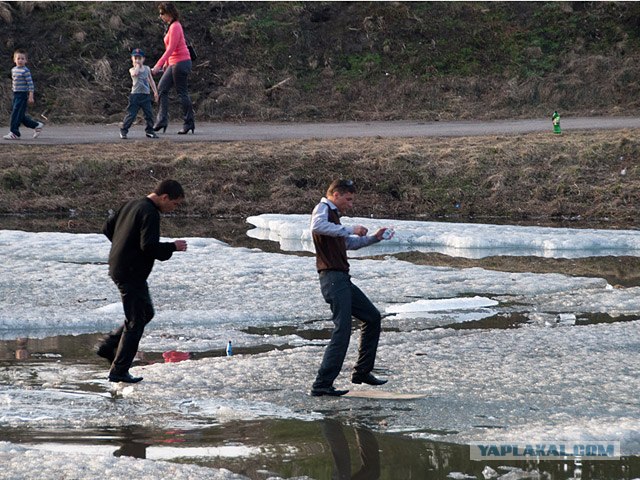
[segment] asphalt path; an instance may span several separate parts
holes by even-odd
[[[195,134],[177,135],[179,124],[169,127],[166,133],[159,132],[160,139],[175,142],[277,141],[282,140],[357,138],[378,137],[382,138],[401,137],[411,138],[420,137],[449,137],[524,134],[534,132],[552,132],[551,118],[535,119],[485,121],[393,121],[298,123],[197,123]],[[126,143],[140,140],[152,142],[157,140],[145,138],[142,125],[134,125],[129,133],[129,140],[119,139],[119,125],[113,124],[47,124],[38,139],[32,138],[32,130],[21,127],[22,136],[20,140],[0,140],[0,145],[21,144],[54,145],[73,144]],[[561,119],[562,132],[592,130],[640,129],[640,117],[568,117]]]

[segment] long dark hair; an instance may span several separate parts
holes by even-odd
[[[162,2],[158,4],[159,14],[168,14],[173,18],[171,23],[179,20],[179,13],[177,9],[173,3],[169,2]]]

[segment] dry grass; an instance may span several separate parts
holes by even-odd
[[[11,23],[13,19],[9,2],[0,2],[0,20],[7,24]]]
[[[186,187],[188,204],[181,215],[220,216],[243,216],[267,212],[308,213],[323,193],[328,182],[335,177],[354,178],[360,189],[355,214],[383,217],[518,219],[552,220],[574,218],[623,226],[633,224],[638,216],[640,181],[637,159],[640,155],[640,143],[630,131],[575,133],[567,135],[535,134],[514,136],[426,139],[361,139],[266,142],[202,143],[185,145],[168,142],[44,147],[20,145],[3,148],[0,160],[0,212],[65,212],[72,208],[81,215],[102,215],[124,200],[148,193],[159,179],[170,177],[180,180]]]

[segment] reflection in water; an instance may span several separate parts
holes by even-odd
[[[63,335],[40,338],[30,338],[25,336],[19,337],[14,340],[0,340],[0,361],[12,361],[17,360],[22,361],[29,360],[37,362],[45,360],[53,360],[57,361],[63,358],[69,360],[75,360],[95,357],[93,350],[94,338],[96,338],[96,334],[90,334],[88,335]]]
[[[17,338],[16,341],[15,360],[25,360],[29,358],[29,352],[27,349],[28,338]]]
[[[285,420],[236,421],[189,430],[171,429],[150,429],[140,425],[95,431],[90,429],[32,430],[23,427],[15,428],[0,427],[1,440],[32,447],[36,445],[49,452],[63,451],[95,455],[96,451],[113,452],[114,457],[127,456],[195,465],[211,468],[222,468],[254,478],[264,478],[265,470],[280,478],[348,479],[373,480],[470,478],[488,478],[483,474],[492,472],[505,480],[529,479],[572,480],[581,475],[582,480],[615,480],[640,478],[640,457],[624,457],[619,461],[577,461],[571,457],[561,461],[471,461],[469,446],[409,438],[399,435],[374,433],[363,428],[354,428],[336,419],[316,422]]]
[[[374,435],[370,430],[362,428],[355,428],[356,443],[362,465],[360,469],[352,476],[351,473],[351,462],[349,446],[341,423],[335,420],[329,419],[322,422],[322,432],[329,444],[334,462],[334,469],[332,478],[338,480],[348,480],[352,479],[365,480],[376,480],[380,478],[380,459],[378,443]]]
[[[124,428],[122,431],[121,445],[118,449],[114,451],[113,456],[117,457],[124,456],[145,459],[146,457],[146,448],[152,444],[142,441],[145,437],[144,432],[134,426],[135,427]]]
[[[186,352],[171,350],[169,351],[165,351],[162,355],[165,363],[175,363],[191,359],[191,352]]]

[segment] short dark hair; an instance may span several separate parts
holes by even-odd
[[[173,21],[178,21],[179,19],[179,13],[177,9],[173,3],[169,2],[162,2],[158,4],[159,13],[162,14],[169,14],[172,18]]]
[[[183,188],[179,182],[169,179],[167,179],[160,182],[155,188],[153,193],[159,196],[166,194],[168,195],[169,199],[174,200],[184,198],[185,194]]]
[[[14,59],[16,55],[19,54],[24,54],[26,57],[28,54],[26,50],[22,48],[19,48],[14,51],[13,55]]]
[[[326,194],[328,196],[332,195],[335,191],[341,194],[350,193],[356,193],[356,189],[355,184],[353,180],[337,179],[332,182],[328,188]]]

